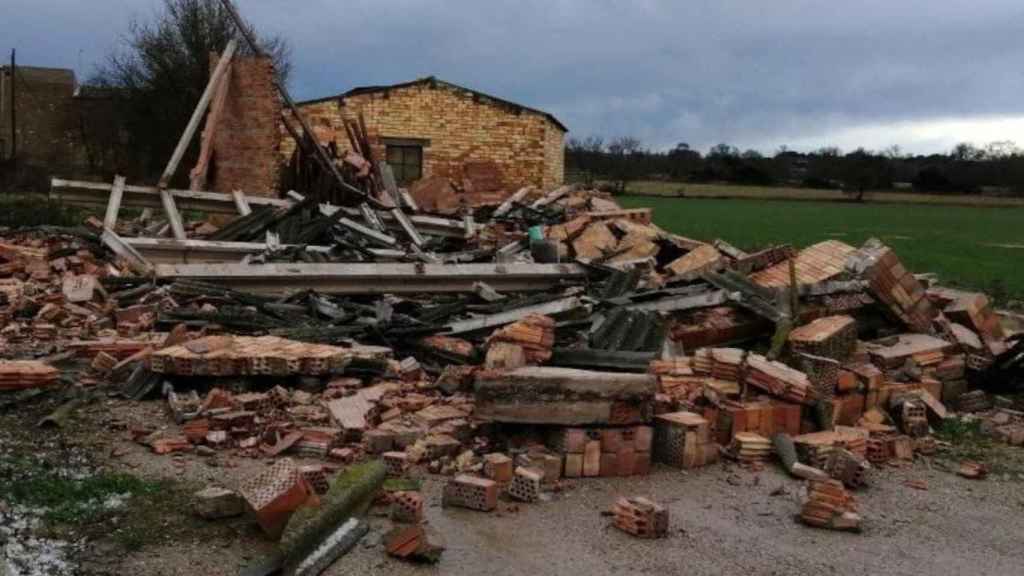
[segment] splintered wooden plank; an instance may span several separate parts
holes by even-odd
[[[174,198],[168,190],[161,190],[159,192],[162,205],[175,239],[180,240],[186,240],[187,238],[184,228],[183,220],[175,204]]]
[[[230,61],[226,70],[220,79],[213,97],[213,101],[201,138],[200,154],[196,164],[190,174],[190,190],[201,190],[206,185],[209,166],[213,151],[213,142],[226,102],[230,84],[231,72]]]
[[[215,69],[190,119],[177,144],[159,181],[158,187],[162,189],[167,188],[197,129],[211,101],[213,94],[221,79],[228,69],[229,64],[237,48],[237,39],[231,39],[228,44]]]
[[[243,217],[253,213],[247,198],[242,190],[235,190],[231,192],[233,200],[240,215]]]
[[[107,207],[103,224],[106,229],[115,229],[120,207],[121,205],[126,181],[125,177],[119,175],[115,176],[113,185]]]
[[[848,257],[857,250],[853,247],[837,240],[828,240],[808,247],[800,251],[796,258],[796,272],[798,284],[814,284],[835,278],[844,271]],[[751,279],[754,283],[766,287],[788,286],[790,282],[788,260],[751,275]]]

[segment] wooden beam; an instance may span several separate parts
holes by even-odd
[[[247,198],[242,190],[234,190],[232,193],[232,197],[238,211],[241,216],[246,216],[251,214],[252,210]]]
[[[226,102],[229,90],[231,74],[231,65],[229,61],[227,69],[221,78],[213,98],[213,104],[207,117],[205,126],[201,136],[201,145],[199,157],[195,166],[190,173],[190,190],[200,190],[206,186],[209,164],[212,156],[214,140]]]
[[[221,78],[228,69],[228,65],[237,49],[238,41],[233,38],[229,42],[214,71],[185,129],[182,134],[174,151],[159,181],[158,188],[163,189],[167,188],[199,125],[208,107],[214,92]]]
[[[492,217],[497,218],[505,215],[513,208],[515,204],[521,202],[531,190],[533,187],[523,187],[507,199],[493,212]]]
[[[109,198],[104,219],[104,228],[113,230],[115,228],[123,196],[126,180],[124,176],[116,175],[114,181]]]
[[[172,195],[167,189],[160,189],[159,194],[162,206],[175,239],[182,240],[186,239],[183,221],[181,216],[177,209]]]
[[[81,181],[52,178],[49,199],[66,204],[87,207],[106,207],[112,188],[111,183]],[[236,215],[238,211],[232,195],[206,191],[194,191],[174,189],[167,189],[180,209],[201,211],[209,213]],[[162,208],[158,188],[154,186],[125,185],[122,206],[142,208]],[[273,206],[279,208],[286,208],[292,205],[291,201],[274,197],[256,196],[247,196],[248,203],[253,206]]]
[[[314,139],[298,139],[297,146],[302,147],[308,144],[312,144],[312,155],[321,165],[322,169],[333,175],[339,186],[348,192],[365,201],[373,203],[379,208],[383,208],[376,199],[371,197],[361,190],[346,182],[338,167],[327,154],[324,148]],[[238,12],[231,0],[221,0],[221,3],[234,21],[238,30],[246,41],[253,52],[260,57],[267,57],[266,53],[259,44],[255,35],[248,27]],[[280,77],[276,72],[273,76],[273,81],[285,105],[291,112],[302,128],[304,134],[312,136],[314,133],[299,109],[295,104]]]
[[[153,266],[146,259],[127,243],[111,229],[107,228],[103,232],[101,236],[101,241],[116,254],[125,260],[130,267],[136,272],[142,275],[147,276],[153,273]]]
[[[256,242],[236,242],[187,239],[183,241],[159,238],[122,238],[123,242],[132,248],[145,259],[154,264],[178,264],[226,262],[237,263],[246,256],[261,254],[267,250],[267,244]],[[400,250],[370,248],[369,252],[379,259],[403,260],[406,254]],[[327,254],[333,249],[329,246],[305,246],[305,252]],[[294,245],[282,245],[280,249],[298,248]]]
[[[544,290],[568,281],[578,281],[586,275],[584,267],[568,264],[473,264],[361,263],[326,264],[294,263],[254,264],[224,263],[212,264],[156,265],[156,276],[163,279],[187,279],[207,281],[254,292],[276,295],[311,289],[333,294],[388,294],[473,292],[475,282],[484,281],[502,292]],[[558,304],[536,307],[542,313],[556,313]],[[483,322],[501,322],[492,318]]]

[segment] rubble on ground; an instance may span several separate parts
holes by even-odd
[[[335,470],[380,457],[392,479],[429,472],[449,475],[443,504],[488,512],[505,500],[531,505],[558,484],[584,478],[649,474],[653,462],[693,471],[725,458],[757,471],[778,456],[789,473],[812,483],[800,518],[812,526],[856,529],[861,524],[846,490],[859,490],[891,464],[936,452],[933,432],[957,412],[971,411],[987,434],[1011,444],[1024,444],[1024,414],[994,405],[980,378],[1015,346],[985,296],[937,286],[906,272],[893,251],[874,240],[859,248],[832,240],[800,250],[782,246],[749,254],[722,243],[706,243],[671,234],[650,223],[650,211],[623,211],[606,195],[572,186],[547,193],[527,188],[514,203],[479,206],[459,236],[424,234],[424,261],[441,262],[433,281],[443,283],[472,263],[521,263],[527,275],[545,241],[567,271],[559,281],[513,287],[501,280],[477,280],[456,290],[389,293],[388,285],[293,291],[285,297],[165,273],[142,277],[94,236],[31,231],[8,234],[2,243],[2,351],[18,361],[0,363],[0,385],[8,390],[56,386],[60,371],[34,358],[67,352],[81,367],[67,376],[80,388],[106,387],[138,401],[164,397],[171,427],[153,421],[131,434],[159,455],[194,450],[277,461],[275,465],[234,492],[214,488],[197,495],[197,513],[210,519],[234,515],[242,498],[269,537],[282,537],[298,510],[317,508]],[[410,526],[389,535],[388,553],[432,562],[440,553],[422,532],[422,498],[415,489],[389,495],[392,521]],[[410,257],[374,252],[370,241],[345,227],[322,226],[313,244],[350,246],[317,265],[347,262],[375,263]],[[644,538],[663,534],[662,508],[643,498],[617,502],[615,526]],[[254,281],[280,250],[268,245],[244,261]],[[986,466],[965,461],[957,473],[968,478],[984,478]],[[291,219],[316,208],[301,201],[282,211]],[[141,221],[117,221],[118,234],[147,229]],[[291,458],[320,460],[321,466],[299,466]],[[281,226],[287,220],[263,219],[260,226]],[[528,238],[539,225],[542,240]]]

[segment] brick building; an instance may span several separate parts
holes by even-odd
[[[342,119],[355,120],[362,111],[375,157],[388,160],[400,182],[407,183],[433,177],[443,177],[458,181],[474,173],[486,172],[508,187],[530,184],[549,189],[562,183],[564,167],[564,136],[568,129],[551,114],[430,77],[406,83],[386,86],[359,87],[339,95],[305,102],[299,104],[311,126],[322,141],[332,141],[342,150],[350,148]],[[287,159],[295,148],[294,140],[287,138],[281,144],[281,151]]]
[[[18,180],[32,186],[46,185],[50,175],[83,178],[106,173],[117,163],[121,135],[114,95],[107,91],[78,85],[73,70],[67,69],[27,66],[8,67],[0,68],[0,165],[13,167],[12,156],[16,153]],[[12,129],[11,107],[16,109],[16,126]]]

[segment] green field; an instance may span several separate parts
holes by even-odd
[[[849,201],[852,197],[839,190],[833,190],[777,186],[753,186],[709,183],[692,183],[661,181],[637,181],[628,183],[628,193],[638,195],[677,196],[682,195],[689,198],[720,198],[806,200],[822,200]],[[924,194],[911,191],[880,190],[866,192],[865,202],[878,203],[952,205],[972,207],[983,206],[999,206],[1024,207],[1024,198],[974,195],[946,194]]]
[[[654,209],[654,222],[669,231],[701,240],[723,239],[743,249],[750,250],[776,243],[789,243],[801,247],[827,239],[837,239],[857,246],[870,237],[877,237],[893,247],[907,266],[915,272],[936,272],[943,283],[984,290],[1000,301],[1024,299],[1024,207],[977,207],[973,208],[929,205],[869,204],[805,201],[722,199],[686,199],[624,196],[617,199],[626,208],[650,207]]]

